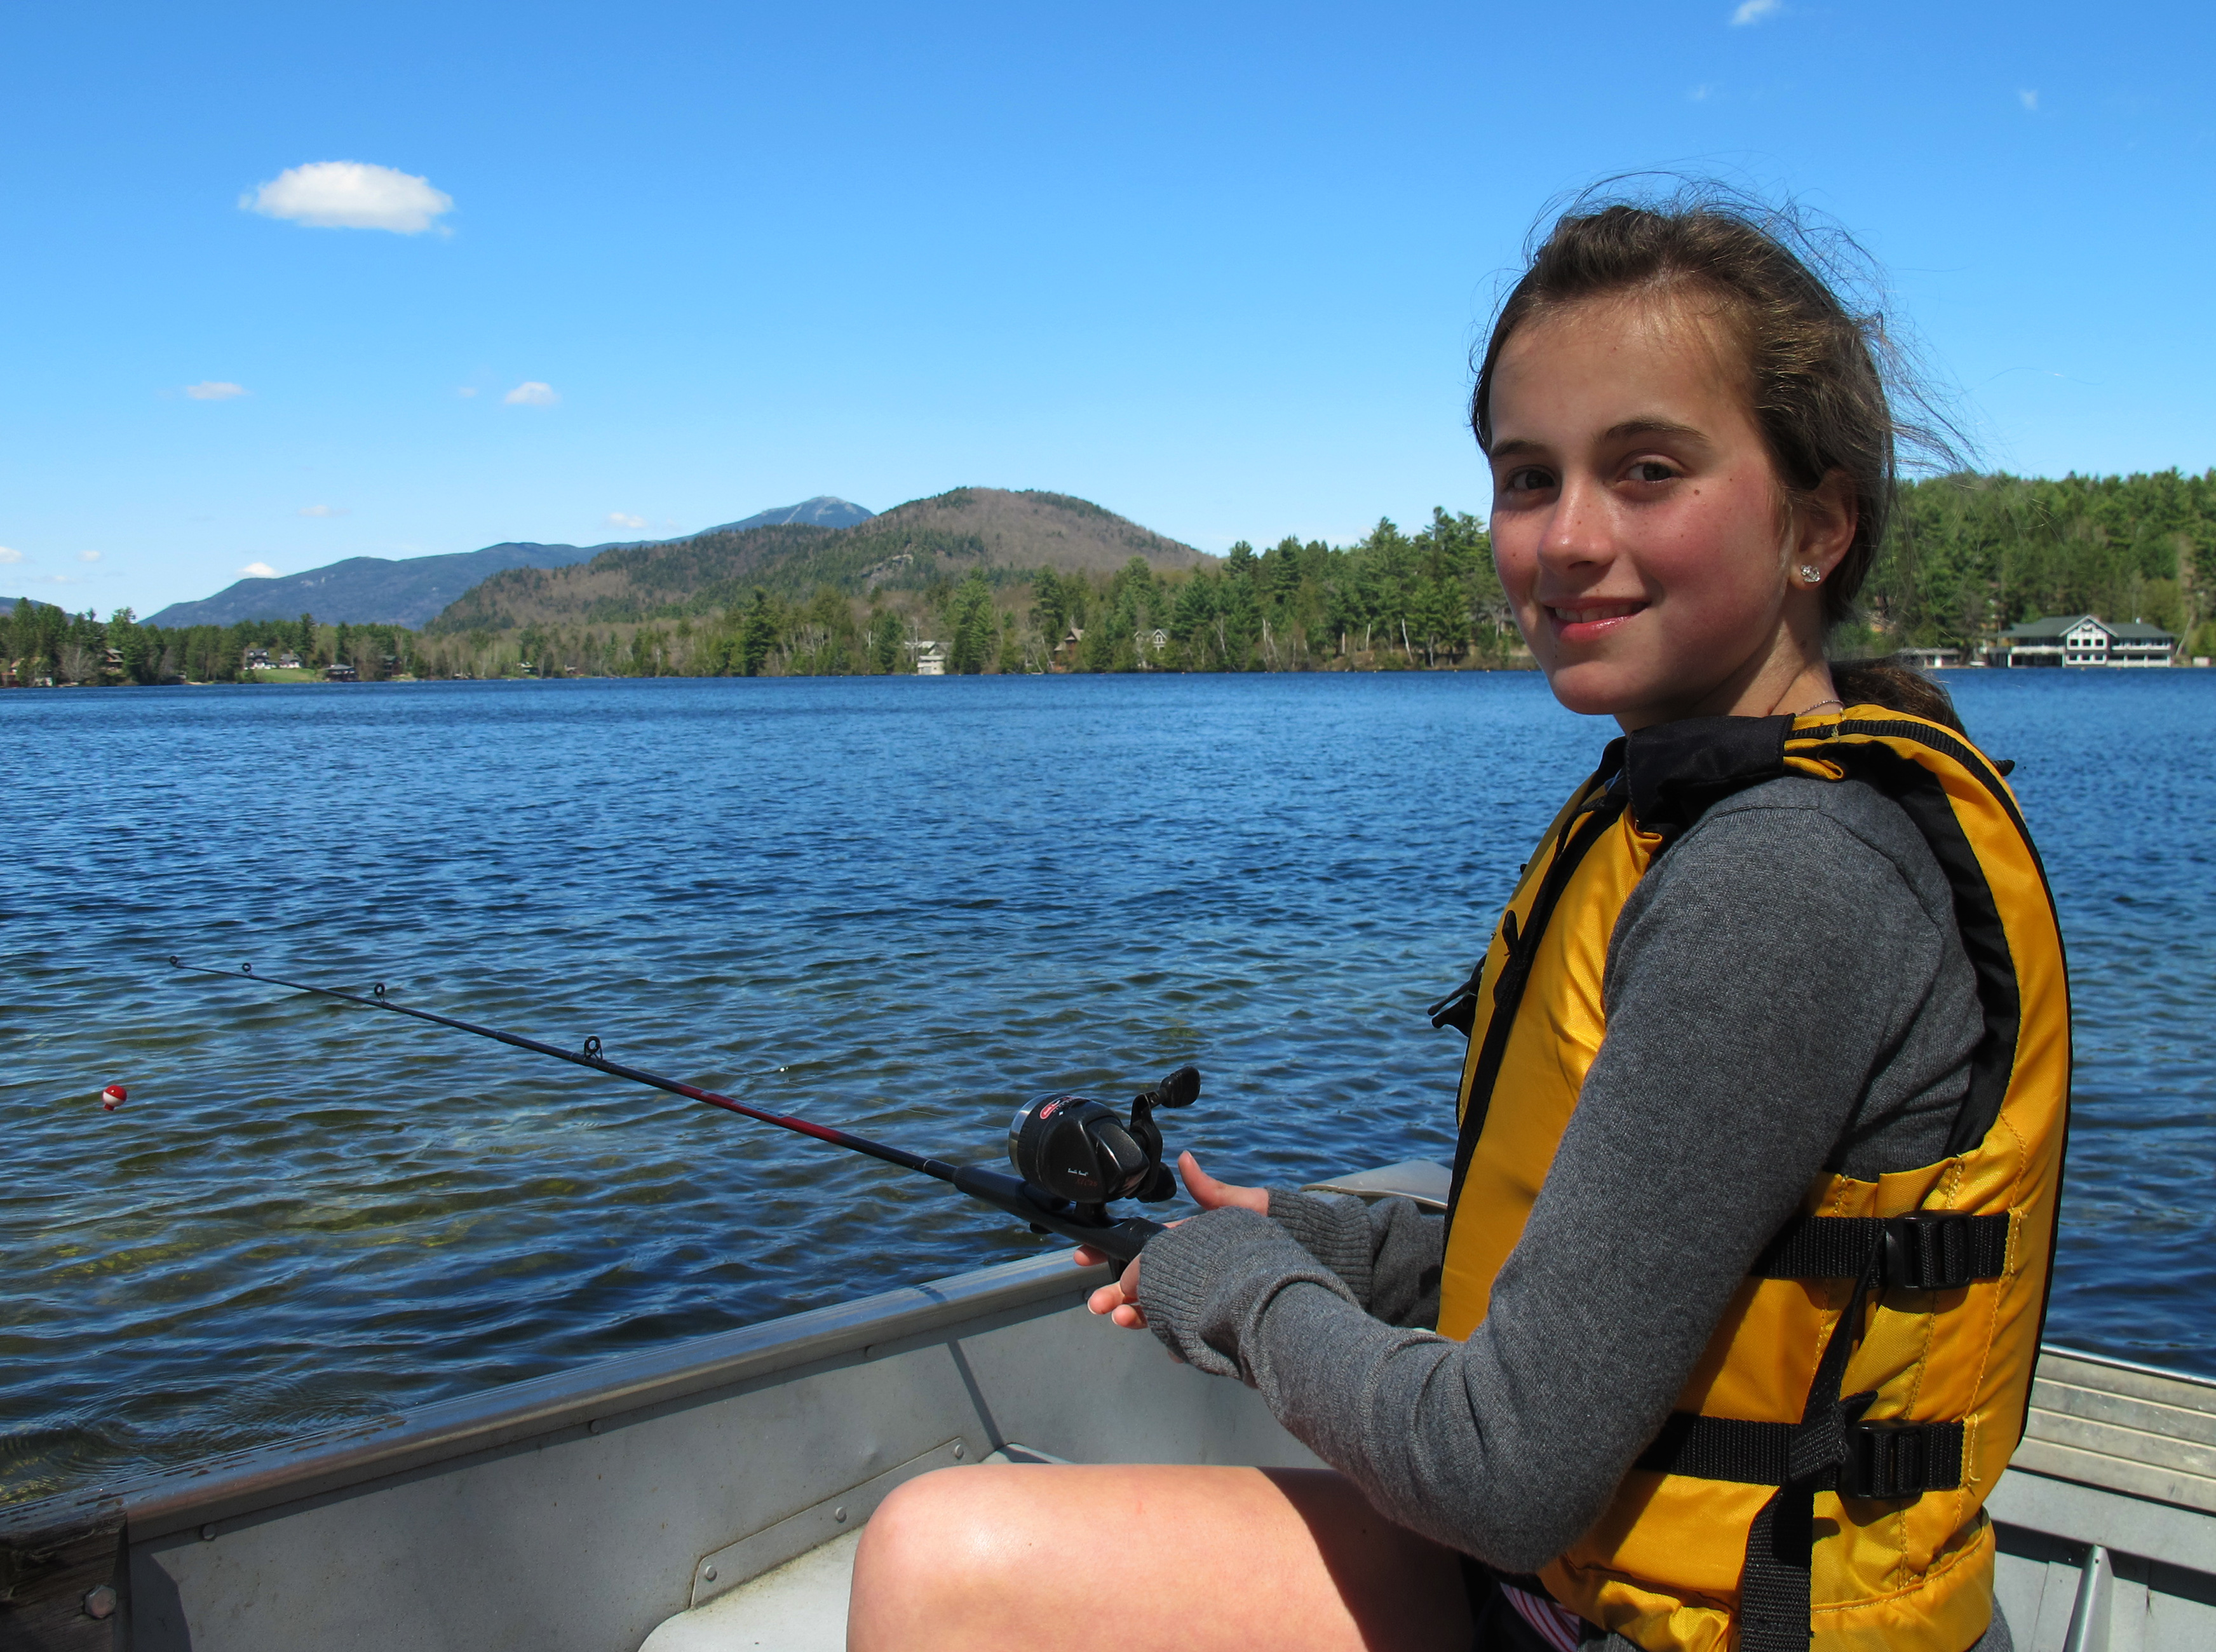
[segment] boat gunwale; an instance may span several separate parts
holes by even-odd
[[[2196,1372],[2108,1356],[2057,1343],[2041,1343],[2039,1352],[2042,1359],[2047,1355],[2216,1390],[2216,1378]]]
[[[1076,1300],[1111,1276],[1106,1267],[1074,1268],[1068,1249],[1059,1249],[641,1352],[619,1355],[342,1427],[88,1488],[0,1507],[0,1541],[20,1546],[42,1532],[77,1529],[97,1511],[120,1508],[134,1545],[215,1522],[262,1513],[292,1503],[738,1385],[763,1377],[1057,1298]]]

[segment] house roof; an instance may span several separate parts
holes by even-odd
[[[2144,621],[2107,622],[2088,613],[2067,616],[2039,618],[2007,628],[2003,636],[2011,640],[2023,642],[2059,641],[2070,631],[2088,622],[2107,632],[2112,639],[2123,642],[2176,644],[2175,634]]]
[[[2096,624],[2102,623],[2090,614],[2082,613],[2068,616],[2040,618],[2021,623],[2007,629],[2003,634],[2011,639],[2032,641],[2059,639],[2068,632],[2084,621],[2091,620]]]

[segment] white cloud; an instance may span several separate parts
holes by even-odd
[[[243,576],[255,578],[271,578],[279,576],[278,571],[263,562],[256,561],[239,568],[237,571]]]
[[[526,381],[508,392],[504,398],[504,403],[508,405],[552,406],[561,398],[550,385],[542,381]]]
[[[21,563],[23,559],[23,553],[10,547],[0,546],[0,565],[9,565]]]
[[[2035,89],[2020,89],[2017,94],[2020,102],[2024,109],[2029,113],[2037,113],[2039,108],[2039,92]]]
[[[102,559],[102,553],[97,550],[85,550],[77,553],[77,560],[89,564],[96,563]]]
[[[610,512],[606,519],[609,526],[633,530],[643,529],[646,525],[645,518],[620,512]]]
[[[464,386],[457,388],[456,394],[461,398],[471,398],[477,396],[478,392],[476,387],[471,386]]]
[[[325,504],[314,504],[299,508],[296,514],[304,518],[330,518],[342,516],[350,513],[344,508],[336,508]]]
[[[239,199],[243,209],[310,226],[375,229],[410,235],[434,228],[436,219],[452,208],[452,198],[430,185],[427,179],[387,167],[353,161],[328,161],[291,168]]]
[[[1743,0],[1732,15],[1731,22],[1733,26],[1748,26],[1776,15],[1783,9],[1782,0]]]
[[[246,396],[250,393],[240,385],[226,381],[203,381],[185,387],[184,393],[191,399],[206,401],[224,400]]]

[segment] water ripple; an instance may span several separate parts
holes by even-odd
[[[1088,1088],[1113,1099],[1186,1059],[1207,1073],[1207,1094],[1173,1132],[1234,1177],[1296,1182],[1358,1163],[1448,1153],[1460,1039],[1430,1030],[1419,1007],[1462,976],[1530,843],[1610,730],[1556,709],[1534,677],[737,681],[67,692],[0,694],[16,777],[0,903],[13,972],[0,987],[0,1120],[11,1149],[0,1230],[11,1266],[0,1322],[0,1499],[249,1445],[1031,1252],[1038,1240],[919,1180],[658,1094],[394,1019],[161,967],[169,952],[359,987],[382,978],[405,1001],[572,1046],[597,1033],[614,1057],[949,1157],[991,1158],[1007,1110],[1039,1088]],[[2051,1337],[2216,1372],[2216,1221],[2200,1196],[2216,1174],[2211,1052],[2214,673],[1960,674],[1955,684],[1973,733],[2010,757],[2064,911],[2078,1005],[2078,1106]],[[132,1088],[118,1114],[96,1105],[111,1079]]]

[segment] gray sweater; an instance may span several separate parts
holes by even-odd
[[[1487,1317],[1463,1344],[1434,1334],[1443,1224],[1403,1199],[1369,1205],[1272,1188],[1269,1217],[1230,1208],[1202,1214],[1148,1245],[1139,1301],[1154,1332],[1179,1359],[1256,1386],[1281,1421],[1395,1521],[1510,1573],[1530,1572],[1558,1556],[1590,1526],[1667,1415],[1746,1268],[1826,1169],[1867,1180],[1942,1157],[1981,1026],[1973,977],[1954,922],[1949,888],[1923,839],[1899,809],[1868,786],[1792,777],[1757,786],[1713,807],[1634,890],[1612,932],[1603,988],[1609,1028],[1521,1239],[1494,1280]],[[1999,1615],[1979,1652],[2009,1644]]]

